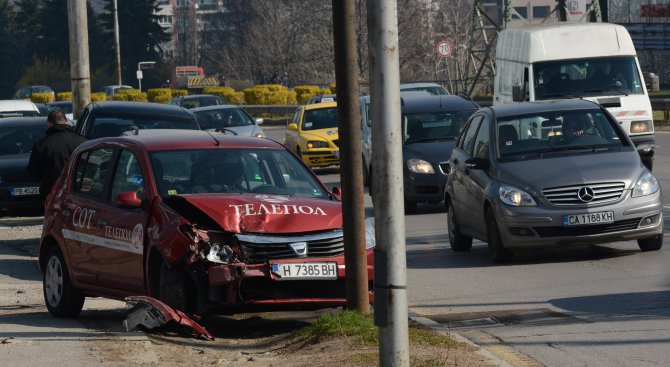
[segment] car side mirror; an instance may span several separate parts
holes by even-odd
[[[332,189],[332,193],[331,191],[333,198],[334,198],[338,201],[341,201],[342,199],[342,193],[340,187],[336,186],[333,186]]]
[[[287,129],[290,130],[297,131],[298,129],[297,124],[295,123],[290,123],[289,125],[288,123]]]
[[[488,159],[478,157],[474,157],[472,158],[468,158],[465,162],[465,164],[466,168],[474,170],[484,170],[488,168],[489,167],[489,163]]]
[[[512,87],[512,98],[514,102],[522,102],[523,100],[522,95],[522,91],[521,86],[517,85],[516,85]]]
[[[116,199],[116,203],[117,207],[132,209],[139,208],[142,206],[142,200],[138,197],[137,192],[133,191],[124,192],[119,194]]]
[[[262,118],[256,118],[255,121],[257,125],[262,125],[264,121],[264,119]]]

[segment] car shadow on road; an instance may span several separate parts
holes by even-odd
[[[438,235],[429,235],[427,236],[412,236],[407,238],[407,245],[408,268],[415,269],[444,268],[476,268],[529,265],[551,263],[584,262],[601,260],[634,255],[641,253],[635,242],[630,242],[630,248],[619,248],[606,245],[596,245],[562,248],[524,250],[516,251],[513,261],[505,264],[493,263],[489,256],[487,244],[479,241],[474,242],[470,252],[455,252],[449,247],[448,240]],[[421,246],[421,244],[432,244],[429,246]],[[439,243],[436,248],[435,243]]]
[[[18,280],[41,281],[42,277],[38,267],[36,260],[39,238],[33,239],[9,240],[0,240],[0,276],[6,276]]]

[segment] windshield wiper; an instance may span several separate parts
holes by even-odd
[[[605,89],[596,89],[584,91],[584,93],[598,93],[613,92],[619,95],[629,96],[628,95],[630,94],[622,90],[620,90],[609,88]]]
[[[546,94],[541,97],[543,99],[551,99],[559,97],[562,98],[569,99],[580,98],[577,96],[575,96],[570,93],[556,93],[552,94]]]

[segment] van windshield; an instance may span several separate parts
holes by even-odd
[[[645,94],[634,56],[590,58],[554,61],[548,62],[538,62],[533,64],[534,75],[533,80],[535,92],[535,100],[541,100],[571,97],[581,97],[609,95]]]

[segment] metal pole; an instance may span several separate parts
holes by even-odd
[[[114,29],[115,53],[116,57],[117,71],[117,84],[120,85],[122,84],[122,72],[120,50],[119,32],[118,13],[117,0],[113,0],[112,4],[113,4]]]
[[[405,229],[403,187],[400,94],[399,59],[397,15],[397,0],[368,0],[368,21],[370,86],[372,111],[372,135],[373,191],[375,202],[375,225],[376,237],[374,279],[374,309],[375,324],[379,329],[379,357],[381,366],[409,366],[408,316],[406,274]]]
[[[369,309],[369,299],[365,237],[365,216],[363,180],[362,139],[359,94],[358,67],[354,26],[355,18],[354,0],[332,0],[333,16],[335,64],[337,92],[337,107],[338,111],[342,194],[343,224],[345,253],[347,308],[367,313]]]
[[[138,88],[141,93],[142,89],[141,82],[142,78],[138,78]],[[139,62],[138,65],[138,77],[141,70],[141,62]]]
[[[91,100],[89,55],[87,17],[86,0],[67,0],[68,16],[69,38],[69,46],[71,65],[71,82],[73,109],[73,116],[75,120],[78,119],[85,106],[89,104]]]

